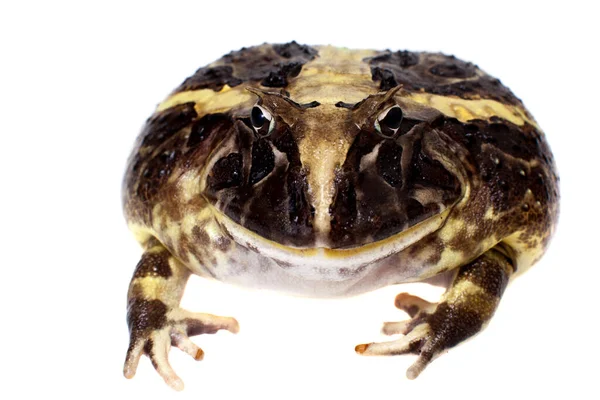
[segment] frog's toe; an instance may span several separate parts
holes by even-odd
[[[176,374],[168,362],[168,352],[170,348],[171,342],[169,327],[164,328],[150,332],[144,337],[138,337],[133,339],[127,352],[124,368],[124,375],[128,378],[133,378],[142,354],[146,354],[150,359],[152,364],[159,374],[169,386],[178,391],[183,389],[183,382]]]
[[[381,331],[384,334],[389,336],[393,335],[402,334],[406,334],[410,327],[411,320],[405,320],[407,321],[391,322],[384,322]]]
[[[401,333],[406,335],[398,339],[385,342],[362,344],[355,347],[356,352],[363,355],[391,355],[418,354],[419,358],[407,371],[407,376],[410,380],[416,378],[441,350],[432,339],[432,332],[428,323],[421,323],[415,326],[413,320],[400,322],[390,323],[384,324],[384,333],[389,334]]]
[[[144,341],[134,341],[132,340],[129,347],[127,351],[126,358],[123,371],[125,377],[129,379],[134,378],[140,358],[143,353]]]
[[[179,330],[177,330],[172,333],[171,338],[171,344],[175,346],[184,352],[188,354],[198,361],[202,360],[204,356],[204,352],[201,348],[191,341],[186,332]]]
[[[407,293],[401,293],[396,296],[395,301],[395,306],[400,309],[408,313],[411,318],[415,317],[418,313],[432,313],[436,306],[436,303],[431,303],[419,297],[411,295]]]
[[[161,330],[163,331],[153,333],[150,339],[146,341],[144,348],[144,352],[150,359],[153,366],[159,374],[170,387],[178,391],[183,390],[184,385],[182,380],[178,377],[172,368],[168,360],[168,354],[170,347],[171,341],[168,329]]]
[[[182,309],[176,309],[170,313],[169,318],[176,321],[176,326],[182,331],[186,332],[188,336],[193,336],[201,334],[213,334],[220,330],[227,330],[233,333],[239,333],[239,324],[235,318],[229,317],[223,317],[210,314],[192,312]]]

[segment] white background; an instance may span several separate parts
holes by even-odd
[[[356,2],[274,2],[250,0],[242,4],[215,0],[208,2],[165,2],[161,4],[114,2],[3,2],[0,11],[0,139],[1,303],[0,398],[195,398],[327,399],[422,398],[514,398],[558,396],[577,399],[598,398],[598,237],[599,104],[598,15],[587,2],[495,2],[491,3],[370,1]],[[406,380],[405,371],[415,357],[364,358],[354,354],[354,345],[382,339],[379,332],[382,321],[403,319],[407,316],[393,307],[394,295],[408,288],[388,288],[356,298],[337,300],[304,299],[232,287],[192,277],[182,304],[192,310],[237,317],[241,325],[241,333],[195,337],[206,353],[205,361],[196,362],[176,349],[171,351],[171,364],[187,384],[184,392],[178,395],[166,386],[143,357],[136,377],[129,382],[121,374],[128,338],[125,317],[125,292],[141,251],[126,228],[120,208],[120,185],[127,155],[140,128],[157,103],[196,69],[235,49],[264,42],[286,42],[294,39],[300,43],[368,48],[443,51],[474,62],[500,79],[522,99],[544,129],[555,154],[561,177],[562,206],[559,230],[544,260],[509,287],[497,314],[483,334],[436,360],[415,382]]]

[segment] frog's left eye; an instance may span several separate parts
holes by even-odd
[[[254,129],[258,135],[262,137],[267,136],[271,133],[275,126],[275,120],[270,112],[263,107],[255,104],[251,111],[250,119]]]
[[[386,138],[392,138],[396,136],[401,124],[403,117],[403,113],[401,109],[397,104],[393,106],[388,108],[379,114],[374,124],[377,132],[382,136]]]

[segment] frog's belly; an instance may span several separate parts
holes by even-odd
[[[359,294],[392,284],[404,282],[418,278],[419,271],[401,264],[397,253],[380,260],[370,260],[362,265],[349,257],[345,259],[330,259],[317,255],[307,256],[299,263],[297,258],[292,262],[276,260],[261,254],[257,251],[236,244],[235,248],[225,253],[217,252],[213,253],[213,260],[201,264],[193,262],[189,265],[193,272],[201,276],[210,277],[225,282],[252,288],[268,289],[309,296],[329,297]]]

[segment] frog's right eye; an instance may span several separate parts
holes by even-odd
[[[250,119],[253,127],[258,136],[264,137],[269,135],[273,130],[275,126],[275,120],[270,112],[265,108],[259,105],[255,105],[251,111]]]
[[[401,109],[398,105],[395,105],[383,111],[377,118],[375,122],[375,128],[378,133],[382,136],[386,138],[392,138],[397,136],[399,128],[403,118],[403,113]]]

